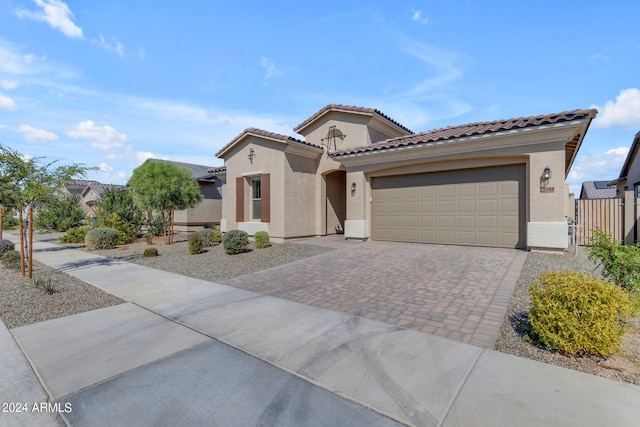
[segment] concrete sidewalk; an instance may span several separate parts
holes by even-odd
[[[14,335],[36,371],[52,401],[71,404],[73,411],[61,414],[72,425],[393,425],[397,422],[418,426],[549,426],[635,426],[640,418],[640,387],[536,362],[376,321],[121,262],[111,261],[85,252],[37,242],[34,256],[42,263],[55,267],[131,302],[122,305],[14,329]],[[12,385],[2,389],[4,401],[20,398]],[[0,346],[12,337],[0,334]]]

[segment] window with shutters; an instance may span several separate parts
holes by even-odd
[[[261,220],[261,178],[251,178],[251,220]]]

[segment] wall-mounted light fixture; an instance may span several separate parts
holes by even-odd
[[[255,157],[254,149],[252,147],[249,151],[248,157],[250,161],[251,164],[253,164],[253,161]]]
[[[553,189],[551,187],[547,187],[549,183],[551,176],[551,171],[549,167],[547,167],[549,166],[545,167],[542,174],[540,178],[540,185],[541,191],[546,190],[550,190],[544,192],[552,192]]]
[[[356,184],[354,181],[351,185],[351,195],[353,196],[355,194],[356,188]]]

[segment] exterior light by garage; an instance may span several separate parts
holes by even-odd
[[[543,178],[547,180],[549,180],[551,176],[551,171],[549,167],[548,166],[544,169],[543,174]]]
[[[351,185],[351,191],[352,197],[355,193],[356,189],[356,184],[354,181]]]

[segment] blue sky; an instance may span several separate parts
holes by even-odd
[[[207,1],[181,2],[134,1],[10,0],[0,5],[0,142],[26,155],[101,167],[89,177],[107,183],[125,183],[134,169],[149,156],[214,166],[223,164],[214,153],[248,126],[295,136],[291,129],[329,102],[376,108],[417,132],[450,125],[536,115],[593,107],[601,111],[589,130],[567,181],[577,193],[583,181],[616,178],[635,134],[640,128],[640,36],[636,35],[640,2],[614,0],[607,2],[549,1],[515,4],[509,1],[325,1],[321,2]]]

